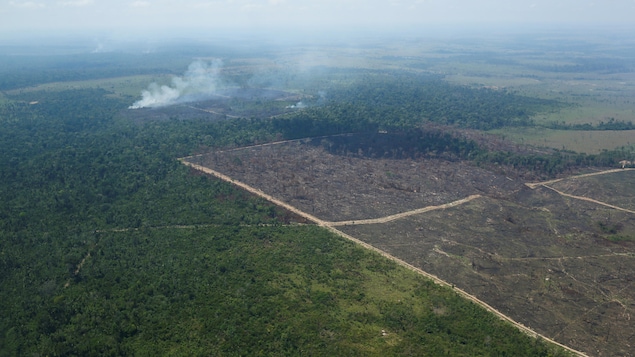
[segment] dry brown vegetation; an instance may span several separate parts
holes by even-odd
[[[334,140],[333,138],[299,140],[277,145],[256,146],[244,149],[217,152],[191,158],[190,162],[216,169],[226,175],[258,188],[306,212],[328,221],[338,221],[381,217],[433,205],[438,205],[461,199],[474,194],[484,194],[494,196],[507,195],[523,187],[522,182],[498,175],[464,162],[421,157],[416,159],[393,159],[393,153],[377,155],[374,159],[361,153],[345,152],[341,154],[329,152]]]
[[[589,177],[566,179],[543,186],[528,187],[519,178],[503,176],[461,161],[420,155],[404,155],[398,152],[354,152],[337,148],[335,138],[319,138],[223,151],[187,158],[186,161],[207,167],[258,189],[324,221],[337,222],[378,218],[432,206],[442,205],[474,195],[481,196],[448,208],[432,210],[380,224],[365,224],[359,221],[338,227],[343,232],[455,285],[537,332],[573,348],[598,356],[628,356],[635,343],[635,329],[632,322],[635,291],[635,215],[591,202],[564,196],[551,188],[577,196],[588,197],[628,209],[633,209],[632,185],[635,180],[635,171],[626,171]]]

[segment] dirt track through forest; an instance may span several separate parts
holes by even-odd
[[[221,116],[224,116],[228,118],[241,118],[243,117],[217,112],[210,109],[205,109],[194,107],[195,106],[186,105],[186,107],[197,110],[213,114]]]
[[[301,142],[307,140],[305,137],[300,139],[293,139],[262,143],[263,144],[258,144],[227,149],[215,151],[215,153],[224,153],[255,148],[271,146],[279,145],[289,143],[297,142]],[[313,140],[324,138],[344,136],[351,135],[350,133],[342,133],[344,134],[327,135],[315,137],[310,138]],[[189,156],[178,159],[180,161],[184,163],[189,159],[206,155],[209,153],[203,153]]]
[[[73,276],[77,276],[81,270],[87,259],[91,257],[91,252],[94,247],[89,250],[89,251],[86,255],[77,266],[74,272],[73,271]],[[70,287],[71,279],[68,279],[66,283],[64,284],[64,288]]]
[[[219,224],[201,224],[199,225],[181,225],[159,226],[140,227],[128,228],[122,228],[102,229],[93,231],[96,233],[122,233],[134,231],[138,231],[146,229],[151,229],[155,230],[162,229],[196,229],[214,227],[219,227],[224,226]],[[77,266],[73,274],[75,276],[79,274],[87,259],[91,257],[91,253],[94,248],[98,245],[99,240],[89,251],[80,262]],[[253,227],[255,226],[260,227],[271,226],[273,225],[261,224],[256,225],[239,225],[242,227]],[[71,280],[72,279],[68,279],[64,286],[66,288],[70,286]],[[293,224],[281,225],[284,226],[297,226],[302,224]]]
[[[196,224],[194,225],[178,225],[156,226],[151,226],[128,228],[117,228],[97,230],[94,232],[96,233],[123,232],[138,231],[146,229],[158,230],[163,229],[194,229],[214,227],[222,227],[227,226],[222,224]],[[273,226],[273,224],[257,224],[253,225],[245,224],[241,224],[240,227],[262,227]],[[302,225],[299,223],[295,224],[279,224],[275,226],[293,226]]]
[[[533,337],[543,339],[566,350],[579,356],[589,356],[584,353],[573,349],[554,340],[546,336],[542,335],[507,316],[483,301],[448,282],[438,277],[412,265],[384,251],[358,239],[339,230],[334,227],[344,225],[349,221],[339,222],[330,222],[322,220],[308,213],[302,211],[253,187],[232,178],[212,169],[189,162],[187,157],[179,159],[183,164],[199,171],[212,175],[225,181],[233,184],[245,190],[269,201],[325,228],[337,235],[349,240],[367,249],[375,252],[395,262],[400,265],[428,278],[440,285],[452,288],[459,295],[479,305],[497,316],[501,319],[508,322],[516,327],[521,331]],[[473,195],[461,200],[455,201],[444,205],[427,207],[394,215],[376,219],[353,221],[349,224],[362,224],[383,223],[416,214],[444,208],[454,207],[480,197],[480,195]],[[586,174],[586,176],[601,174],[602,173]],[[535,187],[545,183],[537,183]],[[370,223],[359,223],[361,222],[372,222]],[[528,184],[529,187],[534,188]]]

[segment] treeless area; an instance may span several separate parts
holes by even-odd
[[[225,152],[221,151],[189,158],[190,162],[214,169],[276,197],[297,208],[327,221],[342,221],[378,218],[426,207],[439,205],[462,199],[471,195],[482,194],[496,197],[509,194],[523,187],[523,183],[462,162],[423,157],[411,158],[397,148],[387,152],[370,153],[339,146],[336,140],[347,140],[341,137],[310,139],[288,142],[276,145],[266,145]]]
[[[226,180],[240,183],[314,218],[317,223],[344,234],[453,285],[540,334],[590,355],[603,356],[628,356],[635,341],[635,328],[632,323],[635,291],[635,215],[627,209],[619,210],[618,204],[632,202],[629,186],[635,171],[612,171],[603,175],[587,176],[529,185],[514,177],[508,177],[433,153],[409,153],[397,144],[390,150],[351,150],[354,146],[340,145],[334,137],[293,141],[211,153],[183,159],[185,163],[211,168]],[[612,190],[599,190],[604,179]]]

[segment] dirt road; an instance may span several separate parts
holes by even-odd
[[[596,172],[567,177],[547,181],[532,183],[525,183],[525,185],[533,189],[539,186],[544,186],[565,180],[588,177],[593,176],[613,173],[625,171],[630,171],[635,170],[635,168],[627,168],[621,169],[614,169]]]
[[[635,211],[627,209],[613,205],[590,198],[582,196],[577,196],[565,193],[558,190],[552,187],[544,185],[546,188],[550,189],[563,196],[576,199],[590,202],[605,206],[613,209],[622,211],[635,214]]]
[[[359,225],[372,224],[378,224],[390,222],[396,220],[410,216],[419,214],[435,210],[444,209],[454,207],[481,197],[483,196],[476,194],[478,195],[472,195],[462,199],[445,204],[437,206],[429,206],[422,208],[384,217],[372,219],[360,220],[356,220],[332,222],[327,222],[329,226]]]
[[[252,187],[242,182],[233,179],[221,173],[206,167],[189,162],[184,159],[178,159],[184,164],[195,169],[212,175],[223,180],[231,183],[247,191],[257,195],[304,218],[313,222],[321,226],[328,226],[328,222],[322,220],[310,214],[304,212],[288,204],[269,195],[258,189]]]
[[[535,183],[526,183],[525,185],[533,189],[540,186],[543,186],[565,197],[591,202],[596,204],[605,206],[614,209],[626,212],[635,214],[635,211],[624,208],[583,196],[577,196],[565,193],[547,185],[565,180],[600,175],[620,172],[627,171],[631,171],[635,170],[634,168],[625,168],[623,169],[615,169],[602,171],[563,178],[541,182]]]

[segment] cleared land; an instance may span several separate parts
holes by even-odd
[[[188,158],[188,161],[211,168],[216,168],[224,174],[254,187],[262,188],[266,193],[276,197],[303,211],[327,221],[342,221],[378,218],[425,207],[444,204],[477,194],[484,194],[493,196],[506,195],[523,188],[522,182],[494,174],[486,170],[474,167],[464,162],[453,162],[436,159],[392,159],[392,153],[376,153],[375,158],[360,156],[358,152],[341,155],[332,152],[339,143],[351,139],[351,134],[336,137],[300,140],[278,145],[260,146]]]
[[[518,179],[502,176],[463,162],[421,157],[397,158],[398,153],[363,153],[337,150],[337,140],[352,140],[348,136],[331,138],[309,139],[217,152],[183,159],[184,162],[207,167],[226,176],[228,180],[237,180],[316,218],[319,223],[348,235],[456,286],[538,333],[591,355],[606,356],[628,356],[635,341],[635,333],[631,321],[635,292],[635,243],[629,239],[635,232],[635,215],[592,202],[565,196],[555,191],[594,199],[627,209],[632,208],[633,198],[629,190],[635,177],[635,170],[561,180],[530,188]]]
[[[635,196],[632,188],[635,187],[635,175],[629,170],[621,170],[612,175],[587,177],[582,179],[565,180],[555,183],[550,186],[566,193],[578,196],[583,196],[631,210],[635,210]]]

